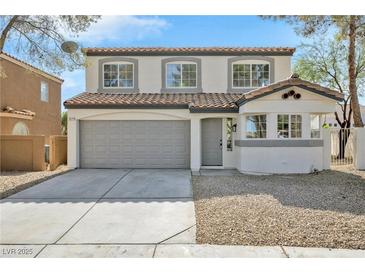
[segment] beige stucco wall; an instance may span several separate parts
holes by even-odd
[[[16,170],[23,171],[40,171],[46,169],[45,158],[45,151],[44,147],[45,141],[45,137],[32,135],[24,136],[4,135],[0,135],[1,171]]]
[[[0,121],[0,126],[1,134],[11,134],[15,124],[19,121],[23,122],[27,125],[30,135],[45,135],[47,144],[50,135],[57,135],[61,134],[61,83],[51,80],[51,79],[4,59],[0,58],[1,65],[7,77],[0,79],[1,92],[0,93],[0,108],[3,109],[6,105],[18,110],[27,109],[36,113],[35,117],[31,120],[15,118],[6,118],[2,117]],[[49,87],[49,102],[44,102],[40,100],[40,89],[41,81],[47,82]]]
[[[216,92],[223,93],[227,92],[228,86],[228,59],[237,56],[195,56],[193,57],[201,59],[202,73],[202,86],[203,92]],[[156,93],[160,92],[162,86],[161,63],[163,59],[174,57],[176,56],[122,56],[128,58],[133,58],[138,60],[138,68],[139,86],[140,92]],[[87,59],[87,66],[85,72],[86,90],[90,92],[96,92],[98,89],[98,60],[107,57],[89,56]],[[288,78],[291,73],[291,56],[267,56],[274,59],[275,66],[274,67],[274,82]],[[251,56],[252,60],[255,60],[255,56]]]
[[[67,136],[57,135],[59,136],[50,136],[50,149],[49,153],[50,159],[50,170],[52,170],[56,169],[59,165],[68,163],[67,162]]]

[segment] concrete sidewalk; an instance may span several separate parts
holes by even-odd
[[[7,258],[5,257],[22,258],[26,257],[69,258],[82,258],[86,257],[95,258],[190,258],[365,258],[365,250],[332,249],[324,248],[283,247],[279,246],[231,246],[209,245],[187,244],[165,244],[153,245],[149,244],[133,245],[119,245],[111,244],[105,245],[75,244],[53,244],[49,245],[0,245],[0,257]]]

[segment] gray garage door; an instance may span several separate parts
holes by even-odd
[[[190,168],[190,121],[80,121],[80,164],[82,168]]]

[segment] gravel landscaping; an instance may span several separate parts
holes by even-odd
[[[309,175],[279,175],[263,176],[245,175],[223,176],[193,176],[193,187],[197,224],[197,243],[204,244],[239,245],[252,245],[265,246],[270,245],[339,248],[365,249],[365,171],[335,171],[331,170]]]
[[[51,178],[64,173],[69,170],[67,166],[61,164],[56,170],[52,171],[40,171],[36,172],[20,171],[5,171],[0,173],[0,199],[7,197],[18,192],[35,185],[44,181]]]

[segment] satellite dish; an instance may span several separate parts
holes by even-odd
[[[78,48],[79,47],[77,43],[73,41],[65,41],[65,42],[61,44],[61,49],[65,52],[70,54],[76,52]]]

